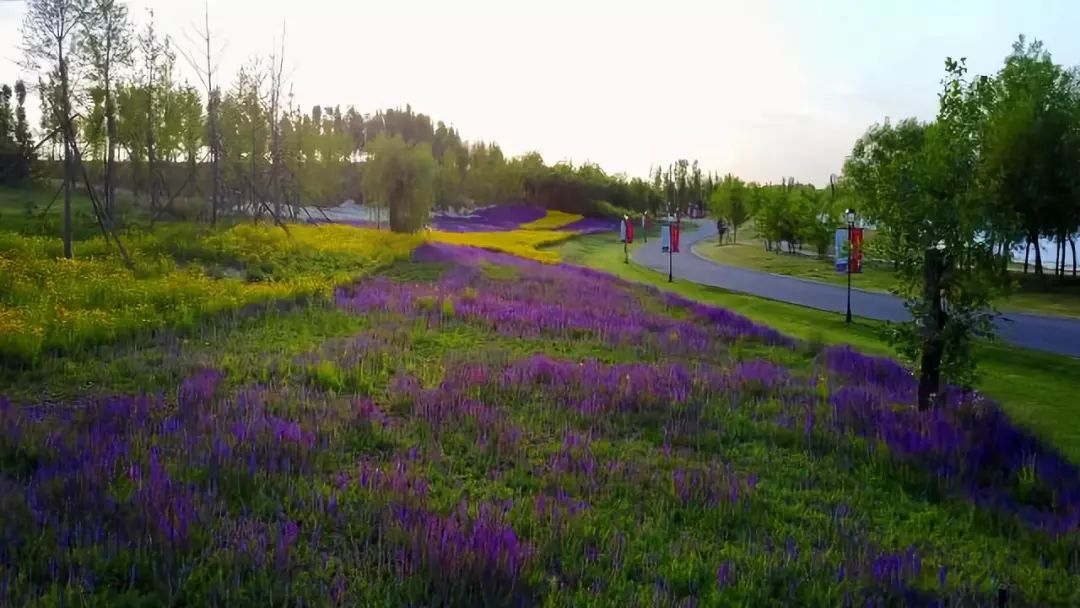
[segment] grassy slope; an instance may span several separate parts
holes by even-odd
[[[234,484],[227,489],[267,521],[292,516],[325,529],[333,567],[318,567],[320,553],[298,550],[293,558],[308,574],[301,582],[278,572],[266,581],[242,571],[236,559],[223,559],[224,600],[236,605],[257,605],[292,580],[292,593],[310,594],[314,585],[329,585],[337,571],[359,582],[351,588],[357,605],[402,605],[408,591],[424,598],[423,576],[397,581],[350,549],[379,550],[363,533],[365,495],[351,492],[339,498],[346,517],[328,517],[307,498],[325,491],[324,480],[339,470],[354,471],[360,458],[386,468],[409,446],[423,446],[421,460],[408,466],[431,481],[431,507],[447,513],[467,495],[475,501],[513,497],[522,507],[512,514],[514,526],[540,549],[540,563],[554,563],[571,578],[584,577],[578,584],[535,582],[548,605],[628,605],[649,603],[653,578],[662,577],[681,595],[692,585],[702,589],[703,605],[767,605],[766,599],[782,602],[790,580],[800,581],[800,599],[786,598],[789,605],[837,605],[842,601],[833,580],[837,559],[856,559],[861,548],[840,535],[854,532],[891,551],[917,545],[926,562],[922,586],[934,588],[938,564],[950,564],[956,582],[968,576],[1004,576],[1030,593],[1064,593],[1062,579],[1040,580],[1036,551],[1046,551],[1043,538],[1023,531],[1012,537],[960,502],[943,499],[926,489],[925,481],[888,460],[820,445],[810,452],[784,432],[717,409],[726,432],[693,444],[679,435],[673,460],[659,457],[666,436],[657,422],[634,419],[596,439],[592,446],[599,464],[627,462],[666,481],[660,486],[617,474],[594,490],[578,484],[577,476],[546,471],[568,425],[564,409],[547,402],[498,403],[499,409],[525,431],[525,458],[507,465],[475,447],[473,428],[467,424],[451,425],[433,442],[430,428],[413,411],[394,409],[396,425],[382,431],[348,420],[334,431],[331,447],[319,446],[323,467],[312,473],[260,473],[260,486]],[[232,384],[263,383],[276,395],[302,394],[308,406],[330,413],[348,408],[351,387],[341,395],[322,392],[333,382],[314,374],[303,353],[316,354],[330,372],[349,370],[349,352],[360,335],[405,336],[399,362],[421,376],[441,373],[453,360],[498,361],[493,352],[519,359],[538,352],[574,359],[590,357],[610,362],[636,361],[640,352],[581,337],[517,340],[460,319],[434,325],[348,314],[329,306],[314,305],[207,323],[187,339],[164,335],[114,346],[81,360],[68,357],[58,372],[119,382],[105,391],[125,389],[127,384],[172,390],[180,379],[204,364],[224,370]],[[722,459],[762,476],[749,510],[685,507],[667,496],[669,469]],[[591,504],[563,537],[550,535],[547,524],[531,515],[529,498],[557,483]],[[209,557],[181,555],[197,568],[180,596],[189,604],[209,603],[216,572]],[[586,557],[588,547],[599,547],[605,556],[618,531],[632,531],[622,549],[627,567],[591,566]],[[380,273],[413,283],[433,280],[440,270],[429,265],[399,263]],[[729,559],[744,581],[721,597],[713,591],[716,566]],[[159,588],[142,579],[132,594],[163,603]],[[773,302],[738,297],[725,300],[727,306],[739,300],[766,315]],[[105,602],[118,601],[119,590],[109,578],[100,587]],[[783,539],[791,539],[800,550],[797,558],[784,558]],[[592,578],[603,581],[602,596],[589,595]],[[384,391],[383,369],[366,369]],[[869,346],[874,341],[868,327],[855,334]],[[766,537],[779,543],[777,552],[761,549]],[[199,524],[202,529],[221,531],[215,519]],[[802,321],[795,316],[785,328],[793,333]],[[273,410],[290,420],[303,414]],[[57,376],[45,372],[41,380],[56,382]],[[836,516],[840,509],[850,510],[855,516]],[[176,464],[201,472],[198,464]],[[809,547],[828,547],[820,555]],[[467,590],[470,579],[456,583]]]
[[[881,333],[885,324],[862,320],[851,326],[844,323],[842,316],[678,280],[678,265],[676,261],[676,283],[668,284],[663,276],[643,267],[623,263],[622,246],[609,235],[594,235],[574,239],[563,244],[559,249],[564,261],[588,266],[613,273],[623,278],[671,290],[696,300],[725,307],[796,337],[831,344],[850,344],[868,353],[892,356],[897,354],[882,340]],[[1002,403],[1015,419],[1051,441],[1075,461],[1080,462],[1080,430],[1074,422],[1079,410],[1075,397],[1080,388],[1080,360],[1021,349],[998,343],[982,347],[980,389]]]
[[[807,255],[767,252],[751,224],[740,230],[738,242],[720,245],[714,240],[703,241],[694,247],[695,252],[719,263],[839,285],[847,284],[847,275],[836,272],[831,258],[821,259]],[[1062,285],[1043,284],[1030,275],[1013,272],[1017,284],[1015,292],[998,303],[1002,310],[1074,317],[1080,317],[1080,282],[1069,281]],[[895,276],[888,267],[877,265],[866,265],[863,272],[853,276],[853,285],[859,289],[887,292],[897,284]]]

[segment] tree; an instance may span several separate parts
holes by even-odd
[[[14,117],[11,104],[13,92],[9,85],[5,84],[0,85],[0,146],[9,143],[14,144]]]
[[[72,119],[72,106],[73,84],[76,79],[72,69],[72,61],[76,56],[81,42],[83,22],[87,14],[87,0],[28,0],[22,31],[24,42],[23,48],[27,67],[36,71],[47,70],[55,84],[55,91],[48,91],[42,99],[51,98],[52,117],[62,134],[64,157],[64,195],[63,232],[64,256],[69,259],[73,258],[72,239],[72,193],[75,177],[72,147],[76,139]]]
[[[130,66],[133,52],[131,42],[131,26],[126,5],[116,0],[93,0],[84,23],[83,47],[90,64],[90,75],[99,94],[101,112],[93,115],[104,119],[105,125],[106,154],[104,184],[104,212],[112,218],[115,213],[116,181],[116,149],[118,144],[117,115],[115,84],[118,70]],[[95,129],[101,122],[94,120]]]
[[[737,232],[739,227],[746,223],[750,217],[750,191],[742,180],[729,173],[724,178],[712,194],[710,201],[711,210],[713,214],[727,221],[733,232],[733,240],[737,243]]]
[[[156,33],[153,11],[150,11],[150,18],[138,41],[143,59],[142,85],[146,117],[144,133],[148,175],[148,184],[151,206],[156,212],[159,208],[163,185],[158,164],[162,150],[167,152],[176,145],[175,139],[170,140],[168,136],[172,131],[166,122],[169,97],[172,86],[171,79],[175,58],[167,38],[162,38]]]
[[[926,125],[914,119],[905,119],[894,125],[886,119],[884,123],[874,125],[855,143],[852,153],[845,162],[841,184],[844,189],[852,191],[858,200],[862,215],[872,220],[888,217],[896,200],[893,188],[900,187],[903,194],[910,194],[911,190],[917,187],[911,176],[911,167],[906,166],[923,148],[926,132]],[[897,224],[881,221],[878,225],[878,241],[882,242],[886,256],[893,260],[894,270],[899,270],[899,259],[890,253],[901,249],[904,239],[905,224]]]
[[[370,156],[363,169],[363,186],[368,200],[386,203],[390,212],[390,229],[396,232],[416,232],[426,225],[434,197],[436,164],[432,155],[430,145],[426,143],[408,144],[400,134],[389,135],[383,134],[368,143],[367,151]]]
[[[1021,35],[996,78],[986,88],[983,103],[987,115],[980,169],[991,203],[989,210],[993,223],[992,239],[1008,249],[1021,238],[1036,246],[1035,273],[1042,276],[1043,268],[1039,238],[1044,235],[1054,238],[1062,245],[1077,228],[1074,199],[1069,196],[1076,182],[1078,151],[1077,127],[1078,81],[1076,75],[1055,64],[1038,40],[1028,44]]]
[[[271,167],[269,179],[269,194],[273,201],[274,207],[274,213],[277,218],[281,218],[281,207],[285,193],[283,185],[284,174],[284,145],[282,131],[282,97],[284,82],[285,33],[283,28],[280,52],[271,55],[269,68],[270,84],[269,90],[270,106],[268,119],[270,124],[270,145]]]
[[[16,82],[14,91],[15,91],[16,102],[14,136],[22,152],[21,158],[27,163],[27,171],[26,175],[29,175],[29,165],[34,159],[33,144],[26,115],[25,104],[27,92],[26,85],[22,80]]]
[[[461,198],[461,174],[457,162],[457,157],[454,150],[445,149],[438,169],[437,186],[437,196],[439,208],[448,209],[457,205]]]
[[[6,84],[0,86],[0,184],[20,186],[31,178],[36,157],[26,120],[25,106],[26,88],[22,81],[16,81],[14,89]],[[13,99],[15,103],[14,109],[12,105]]]
[[[220,207],[222,203],[222,182],[221,159],[223,155],[221,136],[219,126],[219,112],[221,104],[220,90],[213,81],[218,67],[213,63],[212,44],[212,34],[210,28],[208,2],[204,2],[204,29],[196,32],[199,44],[205,48],[205,55],[197,62],[193,54],[181,52],[192,69],[197,73],[205,91],[207,112],[205,143],[209,151],[212,187],[211,204],[211,225],[216,224]],[[205,58],[205,64],[200,60]]]
[[[195,180],[198,164],[198,158],[203,142],[203,136],[204,124],[202,108],[202,102],[196,89],[190,86],[186,86],[178,91],[173,105],[181,130],[180,142],[188,167],[189,179]]]
[[[17,161],[20,151],[14,135],[15,121],[11,103],[13,96],[12,88],[4,83],[0,88],[0,184],[15,182],[14,178],[10,175],[15,173]]]
[[[866,216],[890,234],[890,252],[907,287],[901,291],[914,320],[899,327],[894,336],[905,354],[920,362],[918,405],[923,410],[933,405],[943,377],[959,384],[970,385],[976,367],[971,346],[976,338],[992,333],[990,302],[995,290],[1005,287],[1005,267],[995,258],[993,245],[978,236],[989,230],[987,202],[978,180],[979,153],[985,113],[981,106],[988,82],[984,77],[968,83],[964,62],[948,59],[937,119],[926,126],[910,119],[895,129],[888,124],[874,127],[857,142],[844,170],[846,184],[862,199]]]

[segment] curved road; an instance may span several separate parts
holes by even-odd
[[[674,256],[674,275],[676,280],[685,280],[841,314],[846,311],[846,287],[723,265],[701,257],[692,252],[693,244],[716,235],[716,225],[705,221],[695,230],[682,235],[681,253]],[[1080,358],[1080,320],[1060,318],[1020,313],[1005,313],[996,321],[998,336],[1009,342],[1022,347]],[[891,294],[852,289],[852,310],[856,316],[885,321],[903,321],[910,317],[901,299]],[[662,273],[668,273],[668,254],[661,252],[659,239],[653,239],[633,250],[633,261]]]

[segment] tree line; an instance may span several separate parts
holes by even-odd
[[[1050,274],[1065,282],[1067,251],[1071,253],[1073,277],[1077,276],[1075,242],[1080,229],[1080,69],[1057,65],[1041,43],[1020,37],[996,74],[970,77],[964,60],[946,60],[937,116],[926,122],[911,118],[872,125],[855,143],[838,180],[823,189],[782,178],[780,185],[747,183],[730,174],[717,182],[709,199],[711,213],[724,221],[736,239],[738,228],[751,219],[768,248],[809,246],[824,255],[846,207],[858,209],[860,221],[876,227],[875,254],[891,261],[899,279],[895,291],[906,300],[913,322],[892,327],[891,339],[920,368],[919,406],[931,407],[943,380],[970,387],[976,371],[976,342],[993,335],[993,301],[1011,290],[1010,265],[1014,251],[1025,250],[1025,274],[1034,248],[1034,274],[1049,282],[1039,240],[1050,240],[1057,248]]]
[[[1074,235],[1080,230],[1080,72],[1056,64],[1040,42],[1019,38],[997,74],[970,77],[964,60],[947,59],[936,119],[927,122],[911,119],[874,125],[858,140],[845,164],[841,182],[860,202],[862,213],[877,225],[883,243],[906,286],[907,303],[915,322],[897,329],[895,339],[920,366],[920,406],[931,406],[943,375],[958,384],[969,385],[975,371],[974,342],[992,334],[992,300],[1010,289],[1009,267],[1014,247],[1036,245],[1035,273],[1043,275],[1039,237],[1053,238],[1059,248],[1054,273],[1065,280],[1065,246],[1075,247]]]
[[[138,201],[154,219],[204,220],[213,223],[228,215],[268,217],[278,221],[298,218],[313,206],[335,205],[350,199],[390,209],[395,229],[416,229],[415,222],[398,222],[406,214],[422,221],[425,207],[456,208],[524,200],[570,212],[597,215],[684,210],[693,201],[701,201],[708,186],[696,164],[681,160],[655,182],[671,190],[669,197],[649,180],[608,174],[595,164],[545,163],[537,152],[509,158],[496,143],[465,141],[454,128],[407,107],[364,113],[353,106],[326,105],[301,108],[285,78],[286,46],[245,63],[228,85],[219,78],[209,12],[189,49],[159,31],[152,14],[138,31],[121,0],[29,0],[23,28],[25,66],[39,76],[36,86],[42,105],[40,129],[42,152],[35,174],[63,181],[66,244],[70,241],[70,202],[73,189],[86,187],[104,232],[109,233],[126,220],[122,201]],[[6,150],[20,148],[18,136],[4,136],[3,168],[16,163]],[[23,154],[26,171],[10,170],[29,179],[35,159]],[[181,61],[198,77],[195,83],[180,78]],[[390,157],[384,162],[374,162],[377,151]],[[405,183],[416,192],[400,192]],[[407,203],[415,209],[394,209]]]
[[[13,87],[7,84],[0,84],[0,184],[12,186],[23,185],[32,178],[32,170],[36,157],[36,152],[27,118],[25,105],[27,94],[26,84],[18,80]]]
[[[831,188],[822,189],[810,184],[800,184],[793,178],[782,178],[779,185],[748,182],[728,173],[716,183],[708,202],[711,214],[722,221],[730,231],[732,240],[737,241],[739,228],[753,218],[756,231],[768,251],[793,251],[808,246],[820,256],[826,255],[835,230],[844,220],[842,216],[845,204],[849,202],[846,195]]]

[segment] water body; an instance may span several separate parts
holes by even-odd
[[[1057,242],[1053,240],[1042,238],[1039,243],[1042,252],[1041,255],[1044,268],[1052,268],[1056,257]],[[1013,260],[1019,263],[1024,263],[1025,249],[1026,245],[1019,245],[1013,249],[1012,254]],[[1066,240],[1065,255],[1067,272],[1071,273],[1073,261],[1072,250]],[[1032,246],[1029,256],[1029,262],[1033,266],[1035,262],[1035,247]],[[1080,235],[1075,235],[1074,238],[1077,242],[1078,253],[1080,253]]]

